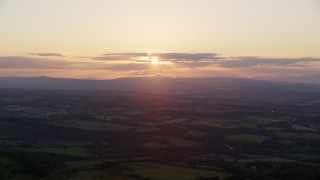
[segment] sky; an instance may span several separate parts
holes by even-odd
[[[148,76],[193,77],[209,77],[213,76],[234,77],[301,82],[320,83],[320,0],[164,0],[34,0],[0,0],[0,76],[41,76],[94,79],[108,79],[125,77]]]

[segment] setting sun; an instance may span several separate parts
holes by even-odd
[[[157,57],[151,57],[150,61],[152,65],[153,64],[159,64],[159,58]]]

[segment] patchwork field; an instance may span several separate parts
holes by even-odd
[[[42,148],[19,148],[19,150],[34,152],[40,152],[56,154],[62,154],[66,155],[73,156],[85,157],[90,156],[84,148],[76,147],[57,148],[40,147]]]
[[[40,91],[36,93],[27,90],[15,91],[0,91],[0,146],[0,179],[7,179],[15,174],[17,179],[46,179],[58,180],[63,179],[156,179],[218,179],[239,179],[309,179],[314,180],[320,173],[319,163],[320,155],[320,135],[317,129],[319,125],[317,116],[310,117],[308,113],[312,110],[311,106],[288,105],[287,101],[280,101],[281,98],[249,101],[250,97],[234,96],[233,92],[228,88],[229,98],[224,98],[219,90],[215,93],[203,94],[193,93],[186,95],[94,91]],[[310,96],[310,102],[315,98]],[[25,96],[26,91],[31,94]],[[9,96],[15,98],[2,98]],[[33,98],[23,98],[27,96]],[[278,110],[274,111],[275,106]]]
[[[296,133],[280,132],[276,132],[272,134],[282,139],[301,139],[316,140],[320,140],[320,134],[312,133]]]
[[[147,177],[151,179],[158,180],[176,179],[177,180],[188,180],[197,178],[202,177],[212,178],[214,177],[225,178],[230,176],[228,173],[211,170],[209,170],[194,168],[183,167],[168,165],[152,163],[134,163],[130,164],[127,164],[134,169],[130,172],[132,173],[141,174],[143,178],[144,177]]]
[[[265,136],[251,135],[245,134],[241,134],[243,135],[232,135],[226,136],[226,140],[229,141],[234,142],[245,143],[249,143],[260,144],[269,138]]]

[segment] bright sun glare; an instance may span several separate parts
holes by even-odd
[[[150,59],[151,64],[159,64],[159,58],[154,56],[155,57],[151,57],[151,61]]]

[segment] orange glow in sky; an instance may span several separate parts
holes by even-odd
[[[93,1],[66,0],[1,0],[0,5],[0,76],[42,76],[105,79],[123,77],[150,76],[159,75],[175,77],[218,76],[246,77],[281,80],[290,80],[302,82],[313,82],[313,79],[320,79],[320,12],[318,0],[244,0],[240,1],[230,0],[123,0]]]

